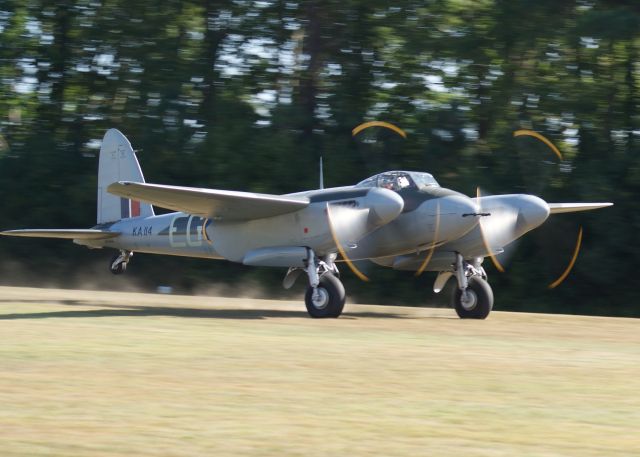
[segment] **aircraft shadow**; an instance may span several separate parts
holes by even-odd
[[[0,315],[0,320],[42,319],[53,318],[86,318],[109,317],[141,317],[158,316],[192,318],[233,319],[244,319],[291,318],[309,318],[307,313],[303,308],[299,311],[295,310],[257,309],[231,309],[227,308],[219,309],[183,308],[172,307],[136,306],[103,304],[77,300],[50,301],[42,300],[23,300],[29,303],[39,303],[60,304],[68,306],[86,306],[97,307],[101,309],[60,311],[25,313],[17,313]],[[350,311],[343,314],[340,319],[375,318],[385,318],[404,319],[409,317],[395,313],[381,312],[382,313]],[[10,301],[15,303],[16,299]]]

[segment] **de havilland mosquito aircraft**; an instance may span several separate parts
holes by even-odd
[[[289,268],[282,284],[290,288],[299,276],[306,275],[309,284],[305,297],[306,308],[312,317],[339,317],[344,307],[345,293],[336,264],[338,254],[359,274],[350,261],[366,259],[383,266],[401,270],[438,272],[433,291],[439,292],[451,276],[458,282],[453,295],[453,306],[461,318],[485,319],[493,307],[493,293],[482,265],[484,258],[502,252],[503,247],[540,225],[552,214],[596,209],[612,205],[608,203],[548,203],[533,195],[518,194],[470,197],[440,186],[430,173],[409,171],[390,171],[372,176],[353,186],[321,189],[283,195],[276,195],[145,183],[137,158],[127,138],[115,128],[106,132],[100,149],[97,200],[97,225],[90,229],[32,229],[3,231],[1,235],[73,239],[75,243],[92,248],[111,248],[119,251],[110,264],[110,269],[115,275],[124,272],[134,252],[223,259],[248,265]],[[178,212],[155,216],[153,205]]]

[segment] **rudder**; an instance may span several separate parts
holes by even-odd
[[[105,134],[100,148],[98,178],[98,193],[97,220],[98,224],[117,221],[122,219],[141,216],[145,217],[155,215],[151,205],[137,201],[123,198],[110,194],[106,190],[109,185],[117,181],[145,182],[139,163],[128,139],[117,129],[109,129]]]

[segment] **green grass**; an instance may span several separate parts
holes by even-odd
[[[0,288],[0,456],[241,456],[245,455],[274,456],[625,456],[640,455],[640,328],[638,320],[587,317],[494,313],[485,321],[461,321],[452,310],[348,305],[342,318],[335,320],[307,319],[303,304],[291,302],[36,289]]]

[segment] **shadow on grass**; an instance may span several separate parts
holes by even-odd
[[[298,318],[307,318],[309,314],[303,309],[299,310],[251,309],[213,309],[136,306],[104,304],[78,300],[64,300],[60,301],[40,300],[29,300],[28,303],[43,303],[70,306],[97,307],[101,309],[21,313],[0,315],[0,320],[42,319],[53,318],[85,318],[108,317],[142,317],[157,316],[191,318],[236,319]],[[382,313],[353,311],[342,314],[342,319],[367,318],[385,318],[404,319],[410,317],[395,313]],[[15,303],[17,300],[7,300]]]

